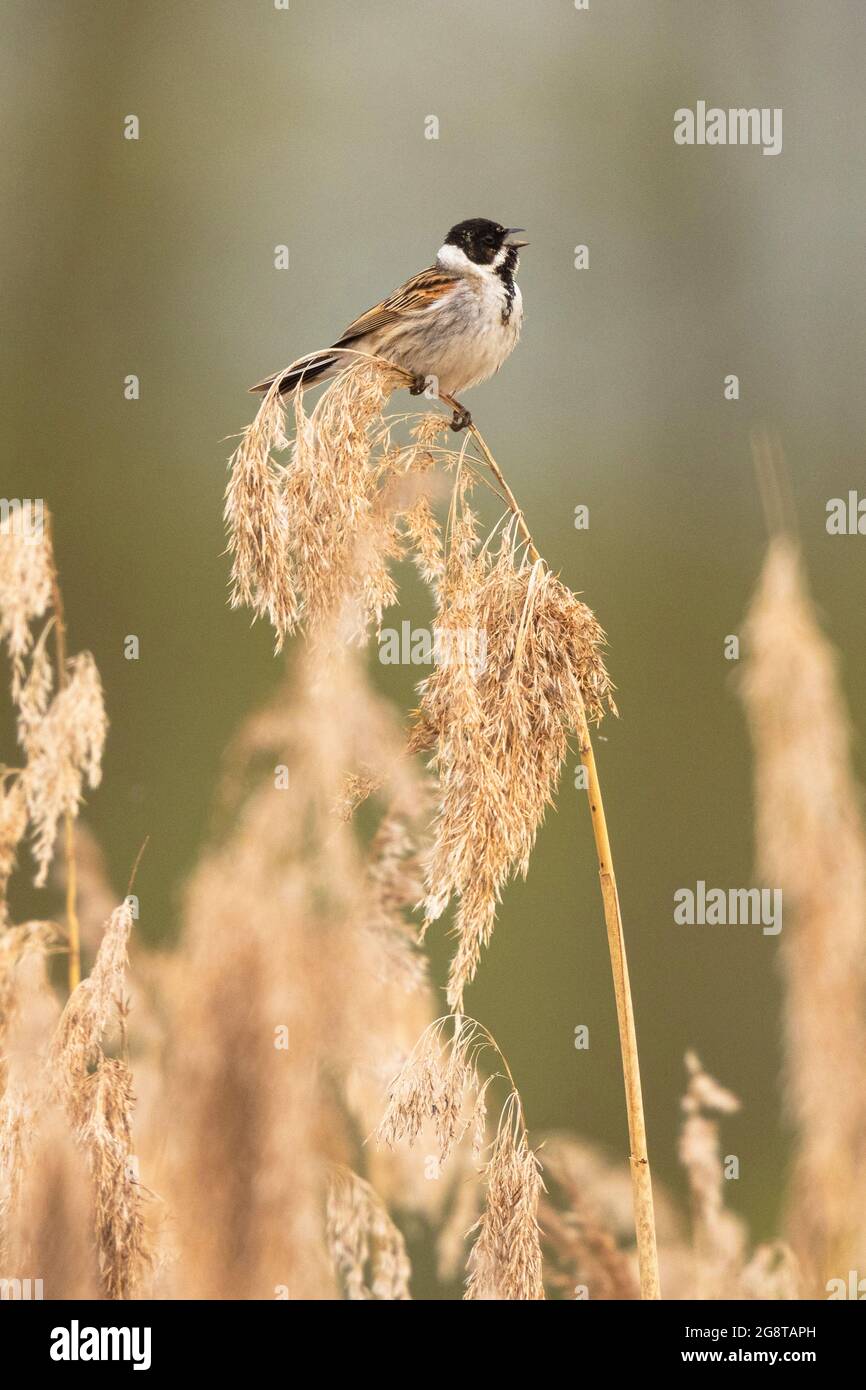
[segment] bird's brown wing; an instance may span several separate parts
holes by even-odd
[[[370,333],[385,327],[400,319],[422,311],[446,295],[457,282],[457,277],[441,270],[434,266],[422,271],[408,280],[385,299],[371,308],[351,323],[333,346],[345,346]]]

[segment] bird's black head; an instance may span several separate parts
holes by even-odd
[[[524,229],[520,228],[507,228],[497,223],[481,218],[474,218],[459,223],[450,230],[445,240],[445,245],[452,245],[459,248],[470,260],[479,265],[491,265],[510,234]],[[526,243],[510,243],[518,248]]]

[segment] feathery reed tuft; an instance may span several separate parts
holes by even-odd
[[[410,1299],[409,1285],[411,1269],[403,1236],[390,1217],[384,1204],[370,1184],[341,1164],[331,1170],[327,1196],[327,1229],[329,1250],[349,1301],[367,1300],[404,1301]]]
[[[80,973],[73,828],[85,787],[98,785],[107,725],[99,676],[89,653],[67,658],[65,620],[48,519],[32,536],[4,531],[0,539],[0,637],[6,641],[11,661],[12,691],[24,767],[0,770],[0,1036],[3,1052],[0,1088],[0,1241],[20,1259],[37,1249],[53,1284],[50,1296],[89,1296],[96,1267],[86,1252],[88,1240],[97,1248],[101,1291],[114,1298],[132,1294],[146,1258],[140,1231],[137,1196],[130,1196],[126,1166],[131,1150],[129,1123],[132,1101],[126,1064],[107,1060],[101,1049],[114,989],[122,987],[129,913],[121,908],[111,922],[91,978],[75,989]],[[60,950],[61,929],[47,922],[10,926],[6,890],[19,847],[30,828],[37,888],[46,884],[61,821],[65,828],[67,928],[71,999],[57,1024],[57,1003],[47,981],[46,955]],[[70,1131],[87,1157],[93,1197],[89,1236],[70,1142]],[[45,1241],[44,1221],[50,1221],[57,1237]],[[62,1249],[70,1267],[62,1269],[54,1254]],[[114,938],[122,938],[119,966]]]
[[[413,1145],[429,1122],[433,1124],[438,1147],[438,1162],[443,1166],[470,1128],[483,1138],[485,1114],[484,1099],[486,1083],[482,1082],[477,1065],[478,1051],[487,1045],[483,1029],[473,1020],[445,1016],[428,1025],[389,1086],[386,1109],[377,1130],[377,1138],[390,1146],[404,1140]]]
[[[275,381],[265,396],[253,422],[244,432],[241,443],[230,460],[231,476],[226,492],[225,515],[230,550],[233,556],[231,575],[231,606],[244,604],[252,608],[255,614],[269,619],[276,632],[278,648],[297,620],[297,601],[288,567],[288,520],[282,484],[282,473],[272,462],[271,451],[283,449],[287,443],[284,432],[285,409],[279,390],[279,381]]]
[[[92,657],[86,653],[71,659],[68,682],[57,694],[40,719],[29,721],[22,743],[27,757],[27,768],[23,779],[29,816],[34,829],[33,853],[38,867],[36,886],[44,886],[52,859],[60,821],[65,816],[77,816],[85,783],[94,789],[101,780],[101,762],[107,729],[101,683]]]
[[[0,641],[5,642],[9,653],[12,671],[12,699],[17,705],[26,674],[26,660],[34,644],[33,624],[44,617],[51,603],[53,566],[47,531],[40,536],[30,536],[15,528],[4,526],[0,539]]]
[[[394,449],[381,411],[391,392],[406,379],[400,370],[360,354],[329,385],[310,415],[304,411],[302,391],[294,396],[296,431],[289,464],[281,465],[272,456],[285,448],[284,407],[275,381],[232,458],[225,510],[229,549],[233,555],[231,604],[251,606],[256,616],[268,618],[275,630],[277,650],[302,621],[315,632],[340,615],[348,638],[359,641],[397,596],[388,562],[404,553],[399,521],[405,514],[408,535],[416,537],[429,565],[435,566],[436,532],[418,497],[404,494],[399,485],[407,473],[429,468],[430,429],[421,431],[412,446]]]
[[[438,1145],[438,1164],[443,1166],[471,1130],[476,1161],[481,1164],[486,1186],[486,1207],[470,1233],[478,1233],[469,1260],[466,1299],[544,1299],[541,1250],[537,1218],[539,1196],[543,1187],[537,1158],[529,1145],[520,1100],[504,1059],[491,1034],[473,1019],[451,1015],[436,1020],[426,1028],[390,1086],[386,1110],[376,1134],[379,1140],[390,1146],[404,1139],[412,1146],[430,1124]],[[479,1057],[488,1050],[500,1057],[510,1086],[487,1161],[483,1161],[487,1112],[487,1094],[496,1074],[481,1079]]]
[[[127,901],[115,910],[108,922],[91,973],[78,986],[68,1000],[54,1036],[51,1060],[55,1087],[86,1160],[92,1184],[94,1220],[100,1277],[105,1297],[125,1300],[138,1294],[149,1268],[151,1257],[146,1241],[141,1189],[132,1133],[134,1102],[132,1075],[125,1059],[109,1057],[104,1051],[105,1037],[114,1021],[125,1033],[126,1019],[125,991],[128,941],[134,921]]]
[[[537,831],[554,793],[568,748],[568,734],[579,727],[582,709],[597,721],[612,700],[612,687],[601,656],[604,635],[593,615],[539,559],[532,564],[517,545],[513,525],[504,528],[496,554],[475,545],[475,519],[464,499],[454,524],[436,626],[444,658],[423,685],[415,738],[432,745],[432,761],[439,778],[440,803],[427,875],[426,922],[437,919],[455,893],[460,899],[454,928],[458,944],[449,979],[448,1002],[459,1013],[465,987],[473,979],[483,947],[489,943],[501,890],[512,872],[526,874]]]
[[[543,1187],[540,1161],[529,1146],[519,1098],[513,1091],[505,1103],[485,1171],[487,1190],[485,1208],[475,1228],[477,1236],[469,1258],[469,1270],[465,1298],[472,1300],[543,1300],[542,1257],[537,1216],[539,1199]]]
[[[19,846],[26,832],[28,823],[26,793],[17,775],[7,786],[4,774],[0,769],[0,929],[8,923],[7,891],[9,880],[16,867]]]
[[[5,887],[26,828],[20,825],[24,813],[32,833],[37,888],[45,885],[55,849],[59,824],[64,821],[67,864],[67,924],[70,938],[69,987],[74,988],[80,976],[75,889],[73,826],[87,786],[98,786],[107,727],[100,677],[89,652],[67,658],[65,621],[48,517],[38,533],[30,536],[4,530],[0,538],[0,640],[6,640],[12,668],[12,700],[16,708],[18,739],[25,759],[22,769],[0,769],[0,924],[5,919]],[[47,639],[54,637],[55,656],[53,665]],[[51,613],[37,634],[34,626]]]

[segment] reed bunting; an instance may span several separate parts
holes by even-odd
[[[329,379],[352,360],[352,351],[379,355],[412,374],[411,393],[419,394],[431,387],[455,406],[451,426],[458,431],[472,423],[470,414],[454,397],[486,379],[498,370],[517,344],[523,316],[522,297],[516,282],[520,248],[529,243],[508,239],[523,228],[507,228],[486,219],[476,218],[459,223],[450,230],[432,266],[413,276],[386,298],[351,323],[331,348],[302,357],[292,368],[258,383],[251,391],[265,393],[279,377],[281,395],[290,395],[298,386]]]

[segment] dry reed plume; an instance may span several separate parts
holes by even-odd
[[[146,1239],[141,1187],[132,1130],[134,1103],[132,1075],[125,1056],[113,1057],[105,1052],[106,1035],[113,1029],[123,1036],[126,1028],[126,975],[128,942],[133,923],[130,905],[125,902],[111,915],[90,974],[77,987],[66,1004],[53,1040],[51,1059],[55,1090],[64,1104],[73,1132],[85,1155],[94,1194],[94,1217],[99,1270],[105,1295],[110,1298],[134,1298],[147,1275],[150,1257]]]
[[[99,676],[89,653],[67,657],[65,621],[49,522],[42,529],[5,531],[0,542],[0,635],[7,645],[22,767],[0,772],[0,1151],[0,1251],[22,1268],[38,1254],[50,1297],[94,1290],[113,1298],[128,1298],[140,1289],[149,1263],[132,1139],[133,1082],[126,1061],[104,1051],[105,1037],[115,1016],[125,1023],[125,966],[131,914],[126,904],[111,915],[89,976],[81,982],[74,827],[86,786],[98,786],[107,725]],[[47,958],[63,949],[64,931],[51,921],[12,925],[5,890],[28,833],[38,887],[45,886],[62,823],[65,841],[66,930],[70,997],[61,1016],[46,974]],[[45,1221],[55,1223],[54,1239],[46,1242]]]
[[[824,1294],[827,1280],[866,1265],[866,1222],[863,1204],[866,1174],[866,849],[861,790],[852,775],[849,720],[840,686],[837,658],[820,627],[795,543],[780,533],[771,542],[746,623],[747,658],[741,687],[754,745],[757,861],[763,880],[784,892],[785,929],[779,942],[785,984],[786,1084],[798,1138],[789,1216],[790,1236],[817,1294]]]
[[[332,1260],[342,1280],[349,1300],[403,1301],[410,1298],[409,1287],[410,1267],[404,1238],[390,1217],[384,1204],[370,1184],[342,1165],[335,1165],[330,1176],[326,1207],[327,1237]]]
[[[246,605],[274,626],[277,650],[301,622],[313,629],[340,613],[348,638],[359,638],[397,597],[387,563],[403,551],[398,519],[405,512],[409,529],[425,546],[425,517],[416,494],[401,494],[399,484],[408,472],[423,469],[426,449],[422,441],[407,449],[391,447],[390,432],[382,417],[382,407],[404,375],[361,355],[339,378],[339,389],[325,391],[309,417],[304,412],[302,392],[295,395],[296,432],[288,465],[278,464],[273,455],[286,447],[285,406],[275,383],[266,395],[254,421],[233,456],[224,510],[232,560],[232,606]]]
[[[11,665],[11,689],[23,766],[15,769],[0,769],[0,888],[4,888],[28,829],[36,868],[36,886],[45,885],[54,854],[59,826],[63,824],[65,837],[70,990],[81,978],[73,830],[86,787],[98,786],[107,727],[100,678],[90,653],[67,657],[65,618],[53,551],[50,517],[43,528],[29,532],[20,527],[7,529],[0,540],[0,641],[5,641]]]
[[[529,1145],[519,1096],[513,1089],[503,1107],[485,1171],[487,1189],[485,1207],[475,1227],[477,1235],[469,1257],[466,1299],[541,1300],[545,1297],[542,1273],[542,1257],[538,1224],[538,1204],[543,1185],[539,1159]]]
[[[415,746],[430,746],[438,778],[440,799],[434,847],[427,872],[426,922],[440,917],[453,893],[459,897],[454,929],[458,944],[449,979],[448,1003],[460,1012],[465,987],[474,977],[483,947],[489,942],[501,889],[513,871],[526,875],[536,833],[555,790],[569,743],[585,701],[591,717],[600,718],[612,689],[600,653],[604,635],[592,614],[542,563],[526,559],[510,524],[500,536],[497,550],[479,545],[475,518],[464,497],[459,500],[436,621],[446,656],[422,685],[420,711],[414,734]],[[485,634],[477,653],[460,634]]]
[[[125,1026],[124,1001],[126,946],[132,919],[125,904],[109,920],[91,974],[78,985],[61,1014],[46,976],[47,959],[59,940],[53,923],[33,923],[7,928],[0,936],[0,1040],[3,1062],[0,1078],[0,1253],[5,1267],[20,1270],[37,1266],[49,1297],[131,1297],[144,1287],[150,1264],[132,1131],[132,1077],[125,1060],[105,1053],[105,1038],[118,1019]]]
[[[612,687],[601,656],[604,635],[593,614],[537,559],[530,561],[512,522],[484,541],[468,499],[485,459],[437,442],[448,422],[425,415],[416,420],[412,445],[394,445],[391,425],[381,409],[404,374],[362,356],[325,391],[311,416],[295,398],[296,434],[288,466],[277,464],[272,453],[287,447],[283,401],[272,387],[232,459],[225,511],[233,564],[233,604],[248,603],[258,616],[270,615],[279,644],[302,620],[314,635],[338,615],[344,634],[361,638],[397,596],[387,563],[410,549],[438,604],[434,624],[439,663],[422,688],[422,701],[410,746],[429,751],[440,782],[437,833],[427,876],[427,921],[439,917],[453,893],[461,897],[454,930],[458,940],[448,1000],[457,1009],[492,931],[498,895],[512,871],[526,872],[537,829],[556,786],[570,734],[612,706]],[[419,487],[436,460],[456,473],[448,536],[444,536],[426,494],[406,485],[413,474]]]
[[[411,1146],[430,1124],[437,1140],[437,1164],[445,1165],[457,1145],[470,1133],[477,1162],[482,1165],[486,1189],[486,1205],[473,1230],[477,1234],[469,1259],[466,1299],[543,1300],[542,1262],[537,1215],[542,1184],[540,1164],[528,1141],[521,1103],[506,1063],[491,1035],[477,1021],[453,1014],[430,1023],[389,1087],[386,1109],[377,1133],[380,1140],[391,1146],[405,1139]],[[510,1087],[486,1158],[487,1095],[497,1073],[483,1078],[478,1063],[486,1052],[501,1060]]]

